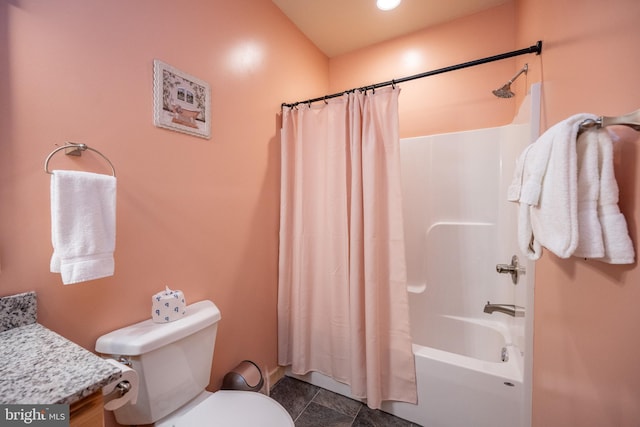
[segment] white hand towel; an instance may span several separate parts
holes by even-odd
[[[86,172],[54,170],[51,177],[51,200],[52,242],[54,250],[50,266],[51,272],[60,272],[64,285],[67,285],[114,275],[115,225],[116,187],[116,177]]]
[[[519,246],[529,259],[535,260],[540,257],[543,246],[563,259],[572,255],[578,244],[577,183],[577,165],[576,142],[579,126],[585,119],[596,119],[597,116],[590,114],[577,114],[551,127],[521,155],[508,196],[508,200],[520,203],[519,222]]]
[[[599,258],[605,256],[605,250],[601,225],[598,216],[598,201],[600,190],[599,154],[599,142],[598,131],[586,131],[579,136],[576,145],[577,150],[578,172],[578,227],[579,233],[578,244],[573,254],[577,257],[588,258]]]
[[[626,221],[619,209],[618,203],[619,197],[619,189],[614,175],[613,156],[613,143],[606,129],[588,131],[597,135],[598,139],[600,166],[600,191],[598,203],[598,213],[603,235],[605,251],[604,256],[598,260],[612,264],[633,264],[635,255],[632,242],[629,236]]]

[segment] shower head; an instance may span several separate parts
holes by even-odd
[[[501,98],[510,98],[514,96],[515,94],[510,89],[510,83],[505,84],[505,85],[498,89],[496,89],[492,91],[495,96]]]
[[[498,89],[492,91],[495,96],[501,98],[512,98],[515,94],[511,91],[510,87],[513,82],[523,73],[527,74],[528,68],[528,64],[525,64],[523,68],[516,73],[508,82]]]

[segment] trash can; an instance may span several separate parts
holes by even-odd
[[[264,384],[264,381],[262,373],[258,366],[253,362],[248,360],[244,360],[224,376],[221,390],[235,390],[259,392]]]

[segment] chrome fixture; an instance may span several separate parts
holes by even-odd
[[[82,143],[77,143],[67,142],[66,144],[55,149],[48,155],[46,159],[44,164],[44,168],[45,172],[49,174],[53,174],[53,172],[49,170],[49,163],[52,157],[59,151],[64,150],[66,155],[75,156],[81,156],[83,151],[89,150],[94,152],[103,158],[110,166],[114,177],[116,176],[115,172],[115,168],[112,162],[103,154],[101,152]]]
[[[596,119],[585,119],[580,125],[579,130],[579,134],[582,132],[595,127],[596,129],[613,125],[622,125],[630,127],[636,131],[640,131],[640,109],[624,115],[611,117],[601,116]]]
[[[116,358],[117,362],[118,362],[130,368],[132,367],[132,363],[130,359],[129,359],[125,356],[120,356]]]
[[[131,383],[127,380],[122,380],[124,381],[119,382],[111,392],[103,396],[104,405],[110,402],[113,400],[118,399],[122,397],[130,391],[132,387]]]
[[[523,73],[527,74],[528,68],[528,64],[525,64],[523,68],[517,73],[504,85],[498,89],[492,91],[494,95],[500,98],[512,98],[515,94],[511,91],[510,87],[513,82]]]
[[[519,265],[519,261],[517,256],[513,255],[511,260],[511,264],[496,264],[496,272],[503,274],[511,274],[513,284],[517,284],[519,279],[519,275],[524,275],[526,272],[525,268]]]
[[[509,355],[507,347],[506,346],[501,348],[501,361],[504,362],[508,362],[509,360]]]
[[[524,317],[525,313],[524,307],[519,306],[511,304],[492,304],[488,300],[487,303],[484,307],[484,313],[492,314],[494,312],[499,312],[515,317]]]

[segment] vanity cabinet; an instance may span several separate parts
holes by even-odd
[[[104,427],[104,408],[103,399],[101,391],[97,391],[91,395],[70,405],[70,427]]]
[[[0,298],[0,371],[0,404],[69,404],[70,427],[103,427],[104,421],[102,387],[119,379],[122,375],[120,369],[89,351],[50,330],[37,322],[37,304],[35,292],[30,292]]]

